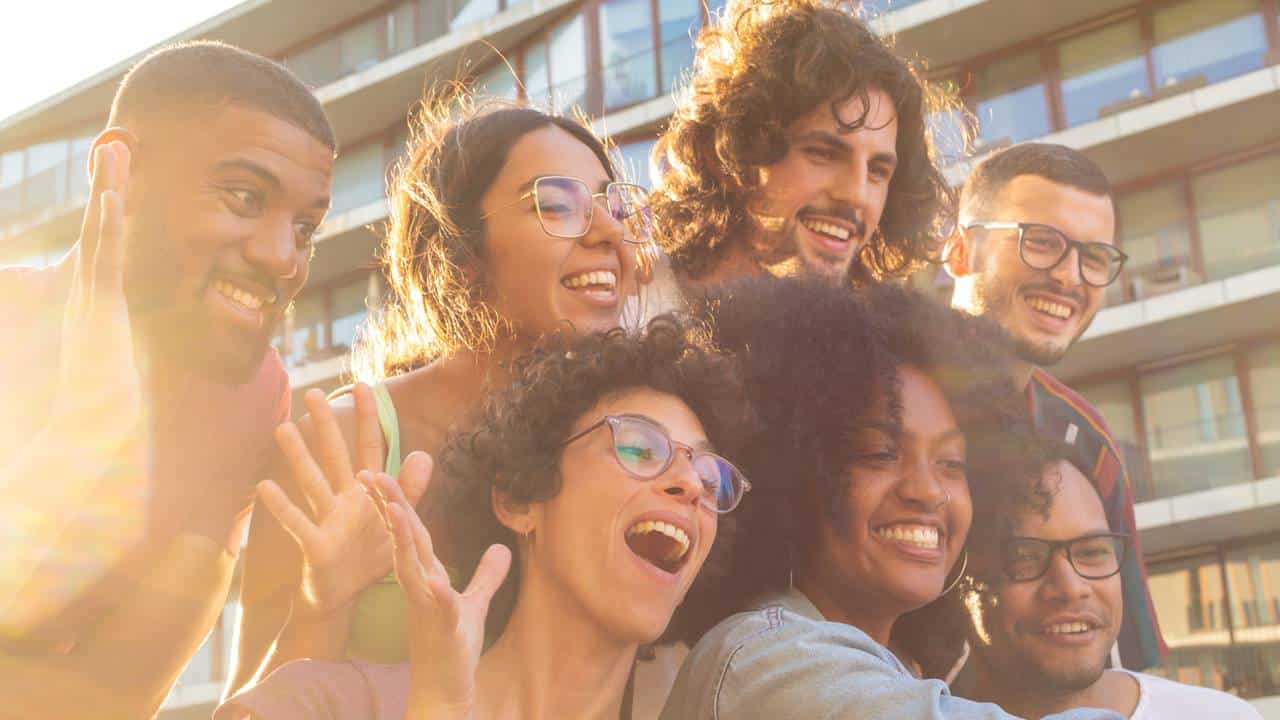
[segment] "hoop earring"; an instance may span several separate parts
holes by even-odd
[[[946,595],[956,588],[964,577],[967,566],[968,556],[967,547],[963,551],[961,567],[955,578],[938,597],[942,597]]]

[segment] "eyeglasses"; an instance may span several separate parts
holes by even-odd
[[[1020,259],[1029,267],[1038,270],[1050,270],[1058,266],[1074,247],[1077,251],[1077,261],[1080,275],[1084,283],[1093,287],[1105,287],[1115,281],[1128,258],[1126,254],[1111,244],[1094,242],[1082,242],[1070,239],[1061,231],[1049,225],[1016,222],[975,222],[964,226],[965,230],[975,227],[990,230],[1018,230]]]
[[[592,193],[584,180],[565,176],[542,176],[534,180],[533,189],[511,202],[481,216],[484,220],[503,210],[520,203],[532,197],[543,231],[551,237],[574,239],[584,237],[590,228],[597,197],[604,197],[609,214],[625,227],[624,241],[641,245],[650,239],[650,227],[646,188],[638,185],[620,182],[609,182],[604,192]]]
[[[717,513],[727,513],[734,509],[751,486],[744,476],[726,459],[716,454],[695,449],[671,439],[665,430],[651,419],[636,415],[606,416],[589,427],[567,439],[562,445],[567,445],[605,425],[610,428],[615,459],[623,470],[634,477],[647,480],[659,477],[673,464],[677,448],[685,452],[702,485],[701,504]]]
[[[1110,577],[1118,573],[1123,564],[1128,546],[1129,535],[1120,533],[1099,533],[1061,541],[1054,541],[1029,537],[1013,537],[1004,544],[1003,571],[1009,579],[1018,582],[1038,580],[1047,573],[1052,557],[1057,550],[1064,549],[1068,560],[1075,572],[1083,578],[1094,580]]]

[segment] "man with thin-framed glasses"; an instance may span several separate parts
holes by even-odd
[[[1120,572],[1134,561],[1131,536],[1111,531],[1101,496],[1075,460],[1057,459],[1045,465],[1041,488],[1048,499],[1048,508],[1015,510],[1007,514],[1008,522],[997,528],[975,528],[970,538],[972,562],[963,604],[969,609],[972,686],[964,692],[971,699],[994,702],[1020,717],[1040,717],[1078,707],[1101,707],[1119,712],[1134,720],[1223,718],[1255,720],[1261,716],[1250,704],[1225,693],[1124,669],[1107,669],[1106,662],[1126,614]]]
[[[1092,464],[1087,469],[1103,499],[1110,529],[1131,535],[1131,560],[1120,573],[1127,612],[1118,647],[1122,666],[1139,670],[1159,663],[1166,650],[1150,597],[1136,529],[1131,488],[1118,446],[1101,414],[1089,402],[1043,369],[1058,362],[1091,324],[1103,302],[1106,288],[1118,279],[1127,255],[1115,245],[1115,212],[1110,183],[1097,165],[1079,152],[1060,145],[1025,143],[994,153],[977,165],[961,189],[957,227],[944,247],[944,268],[955,280],[952,306],[991,319],[1004,330],[1015,356],[1014,383],[1025,389],[1036,423],[1048,437],[1070,443]]]

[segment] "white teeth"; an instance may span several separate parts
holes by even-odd
[[[1072,312],[1071,308],[1062,304],[1049,301],[1036,297],[1030,297],[1026,300],[1031,307],[1037,310],[1062,319],[1070,318]]]
[[[616,274],[612,271],[591,271],[573,275],[561,281],[565,287],[573,289],[594,286],[602,286],[610,290],[616,289],[617,281]]]
[[[883,538],[929,549],[936,549],[939,545],[939,533],[937,528],[932,526],[900,524],[878,528],[874,531]]]
[[[690,541],[686,532],[677,526],[661,521],[643,521],[632,526],[625,534],[629,537],[639,534],[650,532],[657,532],[674,540],[679,547],[666,560],[675,560],[681,558],[688,550],[690,546]]]
[[[212,287],[220,294],[241,306],[251,310],[256,310],[275,299],[264,299],[229,282],[222,280],[213,281]]]
[[[804,226],[812,231],[830,236],[842,241],[848,241],[850,237],[850,233],[848,229],[834,224],[818,220],[805,219],[800,221]]]
[[[1088,623],[1082,622],[1072,622],[1068,623],[1059,623],[1051,625],[1045,629],[1045,634],[1071,634],[1087,632],[1092,629]]]

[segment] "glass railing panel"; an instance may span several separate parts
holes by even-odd
[[[1280,262],[1280,186],[1275,179],[1280,176],[1280,154],[1274,154],[1193,178],[1192,188],[1199,220],[1205,272],[1208,279],[1218,279]]]
[[[335,215],[379,201],[385,197],[385,166],[384,149],[382,143],[375,141],[340,155],[335,167],[333,199],[330,214]]]
[[[669,93],[674,89],[681,74],[693,65],[694,53],[694,39],[702,22],[702,10],[700,0],[659,0],[658,5],[661,75],[661,93]]]
[[[1157,82],[1162,87],[1186,83],[1212,83],[1261,68],[1268,48],[1264,23],[1257,0],[1196,0],[1173,4],[1156,10],[1153,15],[1155,44],[1152,50]]]
[[[603,83],[605,108],[614,108],[632,104],[654,96],[657,92],[657,79],[656,58],[653,48],[654,27],[651,0],[606,0],[598,7],[600,50],[604,74]]]
[[[1117,103],[1126,99],[1145,96],[1149,91],[1141,32],[1137,20],[1129,22],[1119,23],[1066,40],[1059,45],[1059,58],[1062,74],[1061,89],[1066,125],[1071,126],[1098,119]]]
[[[979,137],[983,145],[992,146],[1019,141],[1047,134],[1051,127],[1046,91],[1038,52],[1031,52],[989,65],[975,74],[975,109],[979,124]]]
[[[362,279],[335,289],[332,294],[332,300],[334,319],[331,329],[331,348],[336,349],[340,348],[345,349],[352,347],[358,328],[368,315],[366,300],[368,289],[368,279]]]
[[[478,21],[499,13],[499,0],[453,0],[455,11],[450,23],[450,29],[457,29],[473,22]],[[426,0],[430,2],[446,3],[450,0]],[[509,4],[515,4],[516,0],[512,0]]]

